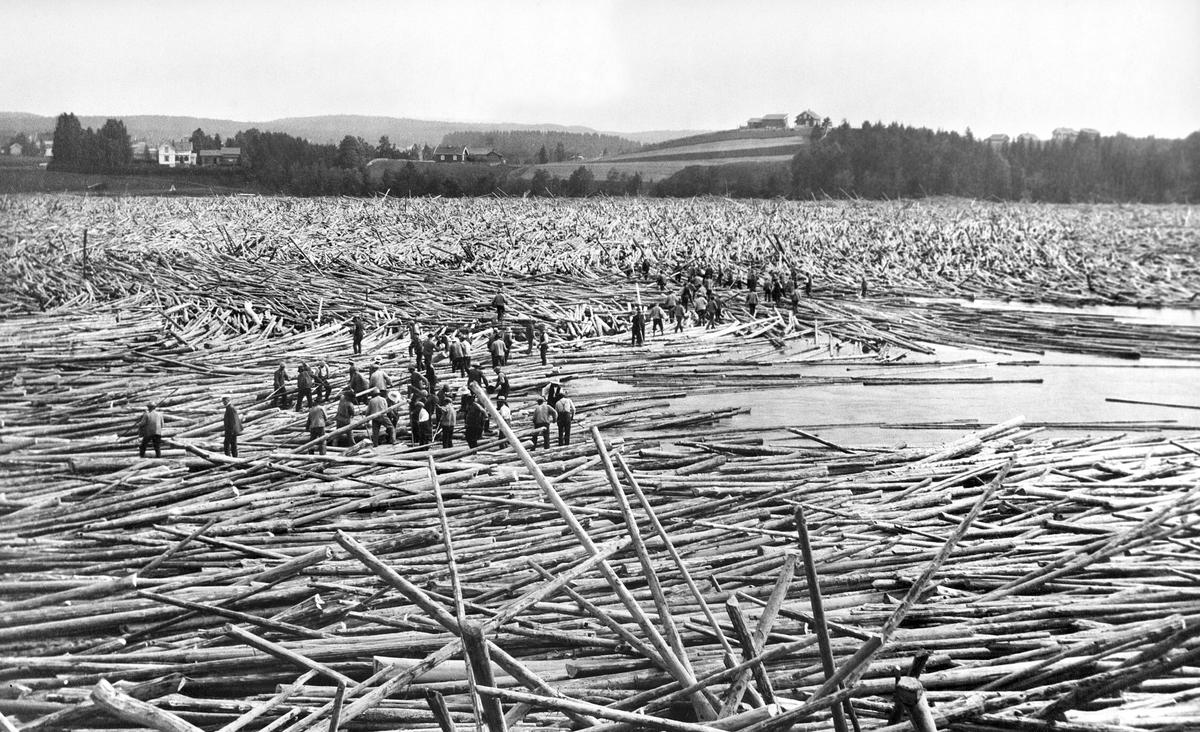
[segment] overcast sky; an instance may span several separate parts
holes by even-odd
[[[893,121],[945,129],[1048,135],[1057,125],[1176,138],[1200,129],[1200,0],[851,0],[631,1],[467,0],[442,2],[270,0],[3,0],[0,11],[6,29],[0,51],[0,110],[47,114],[171,114],[253,121],[324,114],[369,114],[445,120],[574,124],[615,131],[730,128],[761,114],[813,110],[836,121]]]

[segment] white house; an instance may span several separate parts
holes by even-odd
[[[197,156],[190,141],[184,141],[174,142],[168,141],[160,144],[158,148],[158,164],[169,167],[186,166],[193,166],[197,164]]]

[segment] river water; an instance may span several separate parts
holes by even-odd
[[[935,445],[960,437],[967,431],[1023,415],[1028,422],[1058,423],[1046,426],[1046,434],[1116,433],[1118,425],[1078,427],[1067,423],[1157,422],[1168,428],[1191,428],[1200,433],[1200,410],[1105,401],[1110,398],[1200,406],[1200,360],[1141,359],[1136,361],[1058,352],[1008,354],[933,345],[933,356],[908,353],[901,363],[928,365],[884,366],[867,359],[851,365],[813,363],[802,368],[804,375],[924,378],[990,378],[994,380],[1042,380],[1038,383],[984,383],[893,385],[830,384],[729,392],[708,392],[679,399],[672,405],[681,409],[714,409],[741,406],[751,411],[733,418],[725,427],[776,425],[800,427],[832,441],[863,445]],[[953,300],[958,303],[983,310],[1015,310],[1100,316],[1161,325],[1200,326],[1200,310],[1177,308],[1141,308],[1120,306],[1064,307],[1013,302]],[[961,426],[937,429],[913,423],[963,422]],[[971,360],[979,363],[946,363]]]

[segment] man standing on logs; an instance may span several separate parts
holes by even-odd
[[[644,345],[645,331],[645,317],[640,305],[636,305],[631,316],[631,345],[636,346]]]
[[[297,377],[296,412],[300,412],[302,408],[301,405],[302,400],[307,399],[307,406],[311,410],[313,406],[313,397],[312,392],[314,381],[312,374],[305,362],[301,362],[298,368]]]
[[[456,336],[450,339],[448,347],[449,358],[452,371],[455,376],[466,373],[462,368],[462,360],[463,348],[461,340]]]
[[[506,309],[506,300],[502,286],[500,291],[495,296],[492,301],[492,305],[496,310],[496,318],[498,323],[503,321]]]
[[[286,409],[288,405],[287,393],[286,386],[289,379],[284,363],[280,362],[274,373],[273,378],[272,406],[278,407],[280,409]]]
[[[358,355],[362,354],[362,342],[365,332],[364,325],[361,316],[355,315],[352,321],[353,354]]]
[[[756,312],[759,300],[755,289],[751,288],[747,294],[745,302],[749,315],[752,319],[756,317]]]
[[[328,366],[324,359],[319,359],[312,373],[316,388],[316,400],[321,403],[329,401],[331,394],[330,375]]]
[[[560,447],[570,445],[571,428],[576,411],[575,406],[564,390],[562,395],[555,405],[555,410],[557,414],[558,439],[557,443]]]
[[[453,446],[453,434],[456,423],[456,418],[455,409],[450,399],[448,394],[443,393],[438,405],[437,416],[438,421],[441,432],[441,443],[443,448],[449,448]]]
[[[505,364],[507,357],[507,347],[502,337],[497,337],[491,342],[490,349],[493,368],[497,368]]]
[[[161,412],[157,411],[155,402],[149,402],[147,406],[147,410],[141,417],[139,421],[139,432],[141,439],[138,456],[145,459],[147,447],[153,446],[156,459],[161,457],[161,440],[163,432],[164,418]]]
[[[354,393],[349,389],[344,389],[341,394],[335,417],[335,425],[338,430],[348,426],[352,423],[355,415],[355,408]],[[351,433],[348,431],[338,436],[338,444],[347,447],[351,447],[353,439]]]
[[[486,421],[486,414],[477,402],[473,394],[466,394],[463,398],[463,404],[465,428],[464,432],[465,439],[469,447],[475,448],[483,434]]]
[[[650,315],[652,323],[652,335],[656,334],[665,335],[664,324],[665,312],[660,304],[656,302],[650,310]]]
[[[310,453],[326,454],[326,444],[325,439],[327,419],[324,410],[320,405],[315,405],[310,407],[307,417],[306,424],[306,428],[308,432],[310,441],[317,440],[321,440],[309,449]]]
[[[543,398],[539,397],[532,414],[532,421],[534,428],[532,449],[536,449],[539,435],[543,438],[544,448],[549,449],[550,425],[557,420],[558,414],[554,408],[547,404]]]
[[[380,393],[375,393],[368,400],[366,409],[369,415],[377,415],[372,420],[372,443],[377,446],[381,443],[380,434],[381,429],[385,432],[388,444],[395,444],[395,427],[387,412],[389,406],[384,395]]]
[[[370,367],[370,374],[368,380],[369,388],[376,394],[384,394],[391,387],[391,380],[388,374],[382,369],[378,363],[373,363]]]
[[[548,365],[548,358],[549,346],[544,329],[540,334],[539,343],[538,345],[540,354],[541,362],[543,366]]]
[[[351,363],[349,367],[349,382],[348,387],[353,398],[359,403],[364,403],[367,397],[364,393],[370,388],[366,378],[357,368],[355,364]]]
[[[499,396],[507,398],[510,392],[510,385],[508,377],[500,367],[495,367],[495,393]]]
[[[236,458],[238,454],[237,438],[243,431],[242,421],[238,412],[231,402],[230,397],[226,396],[221,398],[224,406],[223,427],[223,451],[225,455]]]

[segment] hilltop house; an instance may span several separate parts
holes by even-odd
[[[816,127],[821,124],[822,118],[815,112],[810,109],[798,114],[795,120],[796,127]]]
[[[788,115],[785,113],[778,114],[769,114],[759,118],[752,118],[747,121],[746,127],[749,129],[788,129]]]
[[[1018,143],[1034,145],[1040,144],[1041,140],[1036,134],[1030,133],[1021,133],[1017,139]]]
[[[1077,138],[1079,133],[1075,130],[1071,128],[1060,127],[1055,129],[1052,134],[1052,140],[1055,142],[1072,142]]]
[[[433,161],[438,162],[464,162],[467,155],[467,148],[463,147],[443,145],[440,145],[433,150]]]
[[[1097,130],[1092,128],[1081,128],[1079,131],[1079,138],[1096,140],[1101,137],[1101,133]]]
[[[474,148],[468,147],[465,151],[465,157],[468,162],[472,162],[485,163],[491,165],[499,165],[504,163],[505,159],[497,152],[491,148]]]
[[[1010,143],[1010,138],[1007,134],[997,133],[986,138],[985,142],[992,147],[1001,147]]]
[[[192,166],[197,164],[197,154],[193,149],[191,141],[185,141],[175,142],[167,141],[160,144],[158,148],[158,164],[167,167]]]
[[[197,155],[196,161],[198,166],[203,167],[230,166],[238,166],[241,162],[241,151],[239,147],[223,147],[218,150],[201,150]]]

